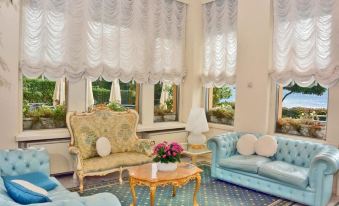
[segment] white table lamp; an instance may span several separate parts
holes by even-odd
[[[204,108],[192,108],[190,112],[188,120],[186,124],[186,130],[190,132],[190,134],[188,137],[188,144],[194,146],[204,145],[206,141],[206,136],[201,133],[206,132],[209,130],[209,129]]]

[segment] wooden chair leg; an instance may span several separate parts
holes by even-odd
[[[122,174],[123,170],[121,166],[120,168],[119,181],[120,184],[124,183],[123,182],[122,178]]]
[[[78,176],[79,182],[79,189],[80,193],[82,193],[84,189],[84,176],[79,174]]]

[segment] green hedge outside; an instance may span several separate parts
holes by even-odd
[[[282,110],[282,116],[283,118],[287,118],[300,119],[302,116],[302,114],[307,115],[313,113],[311,112],[315,112],[316,115],[327,115],[327,109],[323,108],[305,108],[301,107],[287,108],[284,107]]]
[[[53,105],[53,97],[55,86],[55,81],[52,81],[40,79],[29,79],[24,77],[23,80],[23,100],[28,102],[29,103],[43,103],[47,105]]]

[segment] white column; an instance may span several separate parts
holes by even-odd
[[[20,21],[20,9],[19,1],[13,1],[17,4],[15,9],[12,5],[8,5],[4,2],[1,2],[0,13],[0,36],[1,40],[0,49],[0,56],[7,65],[8,69],[6,72],[0,68],[0,77],[9,84],[0,87],[0,122],[1,140],[0,149],[16,148],[18,146],[15,138],[22,129],[22,91],[19,86],[19,70],[18,65],[19,59]]]
[[[141,124],[144,125],[151,125],[153,124],[154,108],[154,85],[144,84],[142,84],[141,87],[141,91],[140,95],[141,99],[141,105],[140,103],[141,112],[139,112],[139,114],[141,117]]]
[[[189,3],[187,12],[186,43],[186,61],[187,75],[184,82],[181,87],[180,94],[180,109],[179,121],[186,121],[192,106],[196,106],[201,107],[203,104],[203,90],[201,82],[201,75],[203,63],[203,47],[202,24],[202,10],[201,1],[197,0],[190,0]]]
[[[328,108],[327,127],[327,142],[338,147],[339,145],[339,129],[338,125],[339,119],[339,85],[336,85],[336,86],[329,89],[329,97]]]
[[[271,46],[272,38],[272,0],[257,0],[253,1],[243,0],[239,0],[238,5],[238,48],[237,73],[236,86],[237,92],[236,97],[235,124],[235,130],[242,131],[268,133],[269,115],[274,115],[269,113],[271,80],[269,76],[269,70],[272,64],[271,58],[272,44]]]

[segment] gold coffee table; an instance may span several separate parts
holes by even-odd
[[[191,164],[185,163],[179,163],[176,171],[172,171],[166,172],[158,171],[156,179],[151,177],[152,170],[152,163],[148,163],[150,164],[146,164],[129,168],[129,175],[130,187],[133,199],[131,206],[137,206],[137,199],[135,189],[136,185],[146,186],[150,188],[150,205],[155,206],[155,200],[156,188],[159,186],[173,185],[172,197],[176,196],[176,188],[181,187],[189,182],[189,181],[194,180],[196,181],[195,189],[193,197],[193,206],[199,206],[197,199],[197,194],[200,188],[201,178],[200,174],[202,171],[201,169]]]

